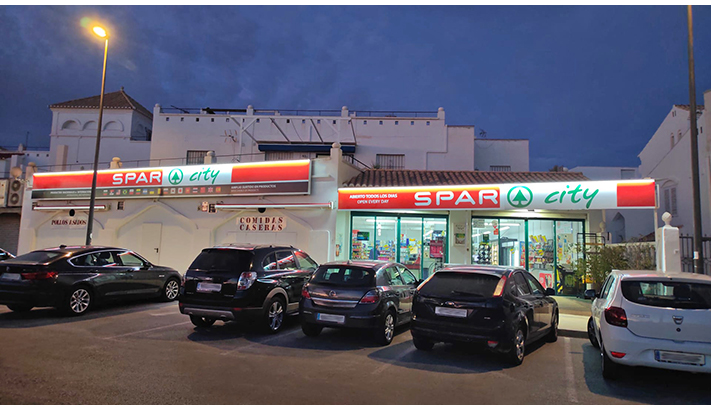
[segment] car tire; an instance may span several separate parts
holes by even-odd
[[[384,315],[374,332],[375,339],[378,344],[385,346],[390,344],[394,338],[394,334],[396,321],[394,312],[391,310],[387,310]]]
[[[263,321],[264,329],[269,333],[276,333],[282,328],[286,314],[286,304],[284,298],[278,295],[271,298],[266,305],[266,308],[264,312]]]
[[[595,348],[599,348],[600,347],[596,337],[595,332],[593,319],[594,318],[590,317],[587,326],[587,332],[589,340],[591,343]]]
[[[81,285],[75,287],[68,293],[63,302],[62,309],[65,314],[72,316],[78,316],[83,314],[93,307],[93,295],[90,288],[85,285]]]
[[[435,343],[431,340],[426,338],[413,336],[412,338],[414,345],[415,346],[417,350],[427,351],[431,351],[433,348]]]
[[[191,321],[196,327],[201,328],[208,328],[212,326],[215,322],[217,320],[198,316],[194,315],[190,315],[190,319]]]
[[[550,343],[555,343],[558,339],[558,332],[559,316],[559,312],[555,311],[553,316],[551,320],[551,329],[547,336],[546,341]]]
[[[29,305],[25,305],[19,304],[17,305],[7,305],[7,306],[10,310],[14,312],[21,313],[30,311],[33,307],[34,306]]]
[[[173,278],[169,278],[166,282],[162,290],[161,300],[165,302],[170,302],[174,301],[178,298],[180,289],[180,285],[177,279]]]
[[[319,325],[308,323],[302,323],[302,330],[305,335],[309,337],[316,337],[322,332],[323,328],[324,327]]]
[[[525,354],[525,343],[526,339],[525,334],[525,330],[523,327],[519,327],[514,334],[512,338],[511,344],[511,348],[507,355],[507,358],[510,363],[515,366],[522,364]]]
[[[612,361],[608,356],[603,344],[600,346],[601,360],[602,375],[605,380],[615,380],[617,379],[621,369],[620,365]]]

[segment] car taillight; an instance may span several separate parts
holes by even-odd
[[[303,286],[301,294],[302,298],[309,299],[311,299],[310,293],[309,293],[307,288]]]
[[[37,272],[21,273],[21,277],[24,279],[29,280],[40,280],[53,279],[57,277],[58,273],[53,271],[48,271],[50,272]]]
[[[610,351],[611,355],[616,358],[622,358],[627,355],[625,354],[627,353],[620,352]]]
[[[506,281],[506,276],[502,276],[497,284],[497,285],[494,291],[493,297],[501,297],[503,293],[504,288]]]
[[[622,327],[627,327],[628,324],[625,310],[619,307],[608,307],[604,313],[606,321],[610,325]]]
[[[256,280],[257,276],[257,272],[243,272],[240,276],[237,286],[238,291],[239,290],[245,290],[252,286],[252,285]]]
[[[369,291],[363,296],[359,302],[361,304],[370,304],[377,303],[380,299],[380,295],[378,289],[374,289]]]

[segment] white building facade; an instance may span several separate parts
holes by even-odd
[[[641,178],[655,178],[658,188],[658,225],[662,226],[661,216],[665,211],[673,215],[672,225],[678,227],[682,235],[693,235],[694,230],[691,170],[690,119],[689,105],[674,105],[653,136],[639,155],[641,162],[639,169]],[[711,116],[705,108],[711,105],[711,90],[704,93],[705,105],[697,107],[698,142],[702,228],[702,235],[707,236],[711,235]]]

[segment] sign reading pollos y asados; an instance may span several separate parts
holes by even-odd
[[[541,183],[454,186],[339,188],[338,208],[346,210],[411,209],[443,209],[447,210],[462,209],[505,210],[527,209],[564,210],[580,210],[630,208],[655,208],[655,182],[651,180],[553,182]]]
[[[191,166],[102,170],[97,173],[97,198],[115,199],[158,197],[208,196],[290,195],[310,194],[310,185],[311,163],[309,159],[295,161],[274,161],[251,163],[195,165]],[[73,172],[39,173],[34,174],[32,199],[82,199],[90,197],[93,172],[89,171]]]

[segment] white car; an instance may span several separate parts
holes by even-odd
[[[585,291],[595,297],[592,306],[592,315],[588,323],[588,335],[592,344],[600,348],[603,378],[614,379],[619,372],[619,365],[652,367],[703,373],[711,373],[711,276],[688,273],[666,273],[651,271],[613,271],[605,281],[599,294],[591,290]]]

